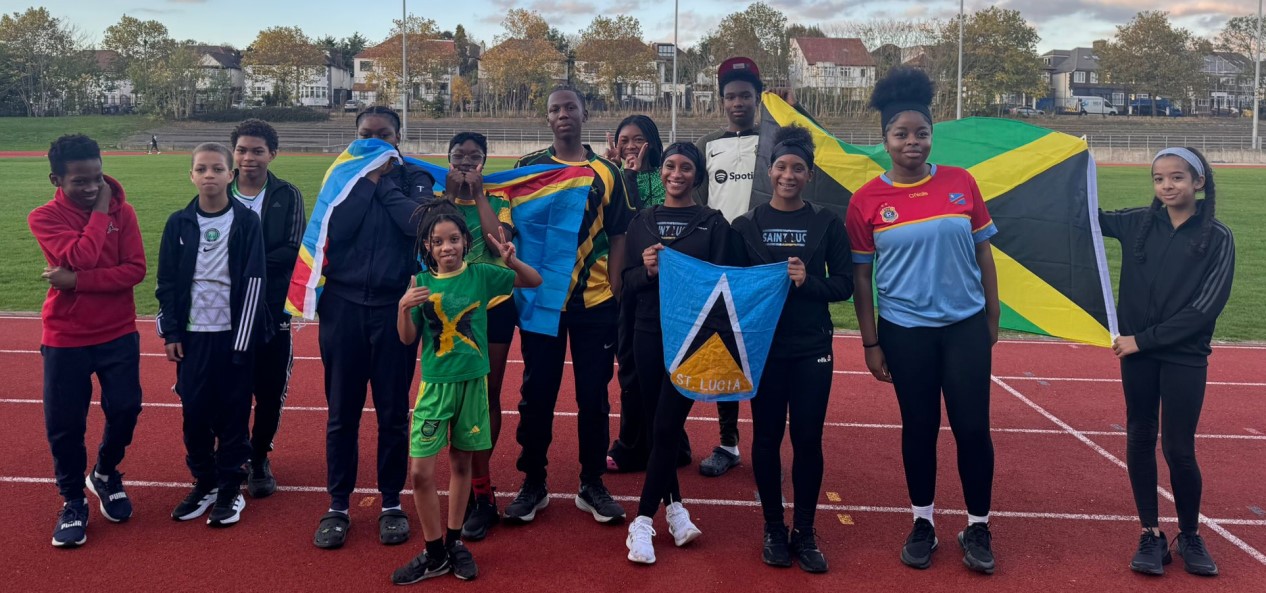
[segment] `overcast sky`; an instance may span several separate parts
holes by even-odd
[[[391,0],[334,1],[330,0],[65,0],[36,4],[29,0],[0,0],[0,9],[6,13],[21,11],[32,5],[46,5],[55,16],[69,21],[98,42],[106,29],[124,14],[163,22],[174,37],[246,47],[260,29],[276,25],[298,26],[314,38],[329,34],[340,38],[358,32],[373,41],[380,41],[401,13],[401,3]],[[1019,10],[1040,34],[1039,52],[1089,45],[1093,40],[1112,37],[1116,25],[1125,23],[1140,10],[1168,9],[1176,24],[1211,38],[1231,16],[1255,14],[1257,6],[1252,0],[1187,0],[1183,2],[1147,0],[997,0],[1000,7]],[[535,9],[564,33],[577,33],[596,15],[630,14],[638,18],[649,41],[671,41],[673,37],[673,0],[465,0],[456,3],[437,0],[408,0],[409,12],[436,20],[442,29],[450,30],[462,23],[476,40],[491,42],[501,31],[500,21],[508,8]],[[785,13],[791,22],[818,25],[829,31],[832,25],[873,18],[921,18],[953,16],[959,3],[949,0],[767,0],[769,4]],[[726,14],[746,7],[742,0],[682,0],[679,35],[682,45],[690,45],[719,22]],[[986,0],[966,0],[967,12],[994,4]]]

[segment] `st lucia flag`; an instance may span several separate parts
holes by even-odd
[[[399,154],[389,143],[375,139],[353,141],[344,152],[337,157],[326,173],[301,243],[286,301],[286,309],[291,315],[310,320],[316,317],[317,303],[323,289],[324,281],[323,271],[327,256],[329,223],[335,208],[347,198],[356,182],[390,160],[399,158]]]
[[[1098,220],[1096,167],[1084,140],[1011,119],[969,118],[935,124],[930,162],[965,168],[975,177],[999,232],[990,240],[998,272],[1002,328],[1050,336],[1107,347],[1117,331],[1114,301]],[[844,216],[851,193],[892,166],[883,146],[853,146],[837,139],[772,93],[764,93],[756,172],[768,172],[776,127],[797,124],[811,131],[815,142],[815,174],[803,198],[832,209]],[[757,175],[753,183],[755,204],[770,200],[769,175]]]
[[[661,327],[666,370],[671,381],[684,396],[703,402],[749,400],[756,394],[781,312],[790,287],[786,262],[743,268],[719,266],[698,260],[668,248],[659,254],[659,286]]]
[[[587,198],[595,176],[592,168],[559,165],[535,165],[484,175],[484,193],[504,198],[510,204],[518,258],[541,274],[543,282],[541,286],[531,289],[515,289],[514,294],[521,329],[556,337],[562,309],[568,296],[576,257],[576,243],[587,202]],[[405,157],[406,161],[425,168],[436,181],[434,190],[437,195],[443,193],[449,169],[412,157]]]

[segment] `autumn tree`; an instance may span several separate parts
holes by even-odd
[[[1154,100],[1159,96],[1185,100],[1202,87],[1205,78],[1202,73],[1203,57],[1198,42],[1188,30],[1171,26],[1167,12],[1159,11],[1139,12],[1128,24],[1118,26],[1115,37],[1103,45],[1100,54],[1101,75],[1109,82],[1126,86],[1134,93],[1146,93]]]
[[[73,27],[50,15],[46,8],[28,8],[26,12],[0,15],[0,45],[3,49],[4,60],[0,62],[0,80],[9,80],[11,93],[19,100],[28,116],[43,116],[59,110],[79,111],[92,105],[89,89],[96,66],[81,37]]]
[[[761,69],[762,77],[772,84],[779,84],[787,79],[789,46],[787,20],[784,14],[762,2],[755,2],[742,11],[730,14],[722,19],[715,30],[708,33],[704,38],[709,50],[711,61],[716,64],[732,56],[745,56],[754,60]]]
[[[980,110],[1008,95],[1026,94],[1031,96],[1044,94],[1046,86],[1042,79],[1042,66],[1035,47],[1040,39],[1035,28],[1026,22],[1019,11],[991,7],[967,16],[963,30],[963,64],[964,104]],[[958,18],[945,22],[941,30],[938,45],[942,48],[957,47],[959,32]],[[942,75],[943,79],[956,80],[957,75],[955,62],[955,74],[952,79],[946,71]]]
[[[551,40],[551,28],[539,13],[523,9],[510,9],[503,21],[503,33],[496,37],[496,44],[485,52],[481,60],[484,78],[480,82],[497,102],[507,100],[514,109],[542,105],[546,95],[556,80],[565,79],[567,55],[557,48],[557,39]]]
[[[160,22],[152,20],[143,21],[125,14],[119,22],[106,28],[103,46],[120,54],[118,70],[130,83],[142,109],[152,112],[160,111],[161,107],[151,99],[157,98],[150,95],[160,95],[166,60],[175,48],[175,42],[169,36],[167,28]]]
[[[1218,35],[1215,41],[1215,47],[1220,51],[1233,52],[1255,60],[1255,55],[1258,32],[1258,21],[1256,16],[1237,16],[1228,20]]]
[[[292,98],[299,98],[302,84],[324,72],[327,62],[327,55],[298,27],[284,27],[278,26],[261,30],[245,53],[243,64],[250,67],[251,77],[258,80],[270,80],[277,87],[293,90]]]
[[[576,49],[576,58],[579,63],[584,63],[586,72],[597,85],[604,87],[617,102],[631,92],[629,87],[643,81],[653,81],[656,73],[654,65],[655,53],[643,40],[640,22],[634,17],[625,15],[615,17],[597,16],[580,34],[580,42]]]
[[[458,60],[453,43],[443,42],[440,30],[434,20],[410,15],[405,23],[394,19],[394,26],[388,39],[375,47],[374,67],[367,77],[367,82],[377,87],[381,96],[394,97],[400,90],[401,77],[405,66],[403,53],[407,50],[407,87],[413,89],[425,83],[436,83],[457,70]],[[402,31],[408,36],[402,40]]]

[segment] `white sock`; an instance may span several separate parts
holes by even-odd
[[[342,509],[337,509],[331,508],[327,511],[330,512],[334,512],[341,513],[345,515],[349,514],[348,510]]]
[[[928,521],[934,525],[934,520],[933,516],[934,508],[934,503],[926,506],[911,506],[915,520],[921,518]]]
[[[977,516],[968,514],[968,525],[974,525],[972,524],[982,523],[987,524],[989,521],[989,514],[982,516]]]
[[[398,504],[392,507],[384,507],[382,510],[383,512],[393,510],[402,510],[402,506]]]
[[[93,476],[98,480],[99,480],[103,481],[108,480],[108,476],[94,470],[93,472]]]
[[[739,450],[737,446],[728,446],[722,445],[719,447],[737,457],[739,456]]]

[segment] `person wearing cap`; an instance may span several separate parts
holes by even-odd
[[[764,88],[757,63],[746,57],[733,57],[726,60],[717,68],[717,86],[727,121],[726,127],[703,136],[695,143],[705,160],[707,179],[695,189],[695,200],[700,204],[718,210],[731,223],[753,208],[753,181],[757,173],[757,151],[760,139],[757,117]],[[705,476],[714,477],[722,475],[740,463],[738,423],[739,402],[719,402],[717,406],[720,429],[720,445],[714,448],[712,454],[700,463],[699,472]],[[808,116],[801,108],[795,105],[794,97],[789,93],[780,93],[794,108]]]

